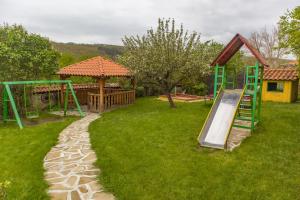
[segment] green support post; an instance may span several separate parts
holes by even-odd
[[[72,94],[74,100],[77,107],[78,112],[79,112],[81,117],[85,116],[84,115],[82,111],[76,96],[75,93],[75,92],[70,82],[69,81],[68,86]]]
[[[3,108],[3,121],[6,122],[8,118],[8,96],[5,88],[3,88],[3,94],[2,98]]]
[[[21,128],[19,129],[23,129],[23,125],[20,118],[19,114],[17,110],[16,105],[11,92],[10,88],[8,84],[4,84],[4,86],[8,96],[11,103],[12,109],[14,113],[15,118],[19,127]]]
[[[215,99],[217,95],[217,91],[218,85],[217,86],[218,82],[218,72],[219,66],[218,63],[215,67],[215,71],[214,84],[214,99]]]
[[[255,79],[254,77],[253,93],[253,98],[252,103],[253,101],[252,108],[252,114],[251,127],[251,131],[254,131],[255,124],[256,118],[256,114],[257,98],[257,90],[258,82],[259,68],[258,63],[257,61],[254,67],[254,73]]]
[[[246,73],[245,78],[246,84],[245,82],[246,88],[246,94],[248,92],[249,88],[248,89],[249,83],[247,82],[249,82],[248,78],[249,79],[248,75],[249,77],[249,72],[248,74],[249,68],[248,70],[249,66],[246,66]]]
[[[260,121],[261,117],[261,109],[262,99],[262,95],[263,79],[264,69],[262,66],[260,69],[260,87],[258,92],[259,92],[258,108],[258,114],[257,118],[258,122]]]
[[[69,89],[68,85],[67,85],[65,93],[64,104],[64,116],[66,116],[68,105],[68,99],[69,93]]]
[[[218,63],[215,67],[215,71],[214,84],[214,99],[216,98],[218,90],[219,90],[219,87],[218,86],[225,88],[226,84],[226,75],[225,66],[219,66]],[[220,70],[221,68],[221,73],[222,73],[221,75],[219,74]],[[220,78],[223,80],[219,81],[219,79]]]
[[[227,75],[226,70],[226,66],[225,64],[222,68],[222,87],[225,89],[227,85]]]

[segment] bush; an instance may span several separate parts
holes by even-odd
[[[194,86],[193,88],[196,94],[200,96],[203,96],[207,94],[208,90],[208,88],[206,84],[205,83],[201,83],[199,84]]]
[[[185,87],[186,92],[189,94],[191,94],[201,96],[207,95],[208,91],[208,86],[204,83],[200,83],[200,84],[189,87]]]
[[[136,89],[136,96],[139,97],[144,97],[145,95],[145,90],[143,86],[138,86]]]

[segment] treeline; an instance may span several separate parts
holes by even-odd
[[[60,67],[63,67],[73,63],[87,59],[96,56],[100,56],[98,55],[114,60],[116,60],[117,56],[123,53],[125,47],[116,45],[100,44],[88,44],[66,43],[62,43],[52,42],[53,47],[59,52],[61,53],[61,58],[60,56],[59,63]]]

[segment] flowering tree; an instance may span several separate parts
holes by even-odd
[[[215,54],[214,48],[209,48],[209,46],[214,47],[211,42],[200,43],[200,36],[195,32],[190,34],[184,30],[182,25],[178,28],[176,27],[175,20],[164,20],[158,19],[158,28],[148,30],[146,35],[125,37],[123,41],[125,48],[124,54],[119,58],[120,62],[129,67],[132,71],[143,84],[150,84],[155,85],[161,89],[167,96],[171,107],[176,107],[172,99],[171,93],[175,86],[185,81],[195,79],[198,77],[206,75],[209,71],[209,64]]]

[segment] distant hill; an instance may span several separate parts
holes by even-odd
[[[86,44],[66,43],[62,43],[52,42],[53,45],[55,49],[62,53],[72,54],[75,58],[79,58],[83,56],[87,56],[90,57],[99,55],[104,56],[111,57],[109,58],[115,59],[117,55],[123,54],[122,53],[124,48],[125,47],[116,45],[98,44]]]
[[[114,60],[115,60],[118,55],[122,54],[124,50],[123,46],[116,45],[102,44],[88,44],[66,43],[62,43],[52,42],[54,48],[58,50],[59,52],[69,54],[73,56],[74,56],[75,60],[72,62],[74,62],[86,59],[90,57],[101,55],[101,56],[108,57]],[[254,65],[256,60],[254,57],[250,56],[244,56],[243,60],[244,60],[245,65]],[[292,60],[285,59],[281,59],[278,61],[279,65],[280,66],[273,66],[271,67],[276,67],[283,66],[287,65]],[[67,63],[69,64],[73,63],[71,62],[72,63]]]

